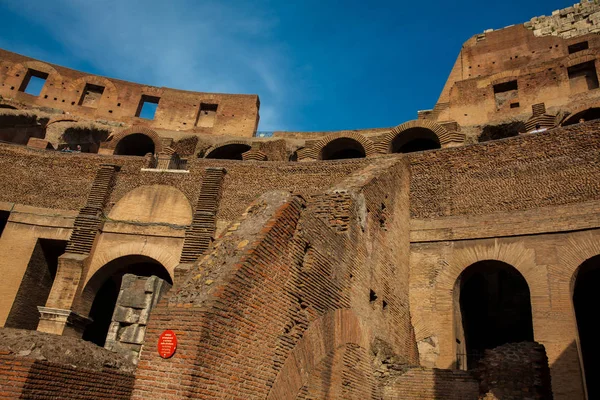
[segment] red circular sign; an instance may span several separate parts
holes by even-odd
[[[171,329],[163,331],[158,340],[158,352],[161,358],[168,358],[172,357],[176,350],[177,346],[177,339],[175,334]]]

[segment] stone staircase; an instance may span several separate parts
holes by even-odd
[[[115,165],[103,164],[98,171],[93,183],[85,206],[80,209],[79,213],[74,222],[74,230],[67,245],[66,252],[78,254],[86,254],[90,253],[96,234],[101,223],[100,217],[111,188],[115,174],[121,168]]]
[[[187,228],[182,253],[180,260],[181,263],[193,263],[203,253],[209,248],[216,229],[216,214],[219,204],[223,179],[226,172],[224,168],[211,168],[206,169],[199,196],[193,217],[192,224]]]

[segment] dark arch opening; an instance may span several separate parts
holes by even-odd
[[[590,108],[577,113],[573,115],[568,117],[562,125],[567,126],[579,123],[583,118],[582,122],[600,119],[600,108]]]
[[[508,264],[497,260],[486,260],[472,264],[460,276],[458,282],[460,292],[459,298],[463,337],[465,344],[461,343],[461,338],[457,337],[457,343],[467,354],[457,354],[460,367],[464,367],[465,360],[467,369],[475,368],[485,349],[492,349],[504,344],[534,340],[529,287],[525,279],[515,268]]]
[[[114,154],[117,155],[144,156],[148,153],[154,153],[155,149],[155,145],[153,140],[148,136],[144,134],[140,133],[137,133],[126,136],[120,140],[115,149]]]
[[[579,267],[574,287],[573,296],[573,303],[576,316],[579,338],[580,351],[582,359],[588,395],[589,399],[600,399],[600,381],[598,381],[598,375],[600,372],[600,344],[597,338],[597,306],[600,302],[600,292],[598,288],[600,284],[600,254],[587,260]]]
[[[112,321],[113,314],[117,301],[123,277],[126,274],[132,274],[145,277],[156,276],[172,285],[172,280],[167,270],[160,263],[149,257],[138,255],[132,255],[119,258],[108,263],[99,270],[92,278],[87,286],[85,295],[94,296],[90,309],[89,316],[93,321],[86,328],[83,335],[83,339],[94,343],[100,346],[104,346],[109,328]]]
[[[364,147],[356,140],[349,138],[338,138],[328,143],[321,151],[321,160],[332,160],[345,159],[362,158],[366,157],[366,153]]]
[[[245,144],[229,144],[217,148],[213,150],[205,156],[205,158],[214,159],[243,160],[242,154],[250,150],[252,146]]]
[[[437,136],[433,131],[427,128],[419,127],[414,127],[406,130],[397,135],[393,140],[391,144],[391,153],[406,153],[429,150],[442,148]]]
[[[10,105],[4,104],[0,104],[0,108],[16,110],[19,110],[15,107]]]
[[[65,143],[59,146],[60,150],[67,148],[71,150],[77,150],[79,145],[81,151],[87,153],[97,153],[101,143],[107,140],[107,139],[111,131],[96,128],[70,127],[65,130],[62,136],[62,139]]]

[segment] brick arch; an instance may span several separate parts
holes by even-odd
[[[57,70],[50,65],[39,61],[26,61],[28,62],[18,63],[13,65],[9,70],[9,75],[15,76],[20,73],[21,81],[22,82],[28,69],[32,69],[38,71],[43,72],[48,74],[48,77],[40,95],[46,91],[50,84],[58,88],[62,87],[62,82],[63,78]]]
[[[365,156],[368,157],[376,154],[375,144],[368,138],[358,133],[352,132],[340,132],[331,134],[317,141],[309,148],[305,148],[302,152],[298,151],[298,159],[300,160],[308,158],[316,159],[320,159],[322,151],[328,144],[337,139],[345,138],[354,140],[362,146],[365,152]]]
[[[457,296],[456,285],[461,274],[469,267],[479,261],[494,260],[503,262],[513,267],[523,276],[529,288],[533,320],[534,333],[536,340],[544,320],[544,316],[551,311],[550,298],[546,295],[549,291],[549,285],[546,270],[537,266],[535,250],[527,247],[521,242],[490,239],[477,246],[461,247],[454,243],[455,249],[448,258],[444,260],[444,267],[439,273],[437,277],[432,301],[435,306],[434,317],[427,320],[419,320],[420,324],[415,324],[415,335],[418,342],[431,335],[431,331],[436,330],[439,336],[439,355],[436,363],[437,367],[447,368],[453,365],[456,359],[456,325],[463,322],[456,320],[455,309]]]
[[[413,128],[422,128],[427,129],[434,133],[442,146],[452,142],[464,142],[464,134],[449,131],[442,126],[434,122],[426,120],[411,120],[396,127],[382,137],[377,146],[379,151],[383,153],[390,153],[393,140],[406,131]]]
[[[595,49],[588,49],[578,52],[574,53],[568,56],[565,60],[564,66],[570,67],[578,64],[598,59],[598,56]]]
[[[60,122],[80,122],[79,118],[69,115],[61,115],[59,116],[55,116],[50,118],[46,125],[46,127],[47,127],[52,124]]]
[[[594,108],[600,108],[600,101],[596,101],[596,102],[589,103],[584,106],[579,107],[569,111],[571,112],[563,118],[559,125],[562,126],[573,117],[578,114],[584,111]]]
[[[118,92],[116,87],[113,82],[103,77],[92,75],[88,75],[79,78],[71,82],[68,87],[69,92],[76,93],[74,92],[79,91],[78,96],[80,97],[84,89],[85,84],[89,83],[95,85],[104,87],[106,93],[108,93],[111,98],[116,101],[118,98]]]
[[[488,78],[480,80],[477,84],[478,88],[482,88],[491,85],[507,82],[511,80],[516,80],[521,73],[521,69],[515,69],[513,70],[508,70],[497,73],[488,77]]]
[[[229,140],[212,146],[206,150],[206,151],[203,158],[207,158],[208,155],[214,151],[220,148],[230,145],[235,144],[239,144],[246,145],[252,147],[252,143],[248,141],[242,140]]]
[[[350,309],[338,309],[324,315],[312,323],[286,359],[270,390],[267,400],[280,400],[295,399],[302,388],[307,384],[311,374],[323,360],[334,352],[348,344],[355,345],[364,350],[370,349],[371,337],[369,329]]]
[[[8,106],[12,108],[5,107],[4,109],[12,109],[10,108],[17,110],[24,110],[27,108],[22,105],[22,104],[12,100],[6,99],[2,99],[4,100],[0,100],[0,106]]]
[[[168,251],[164,246],[148,244],[144,238],[140,239],[107,248],[99,254],[95,255],[89,268],[89,273],[85,280],[83,287],[83,291],[87,290],[91,279],[95,275],[108,263],[122,257],[139,255],[148,257],[160,263],[168,272],[172,280],[176,277],[174,272],[176,267],[179,263],[179,255]]]
[[[114,134],[111,141],[106,144],[106,149],[116,149],[119,142],[127,136],[134,134],[143,134],[147,136],[154,142],[155,148],[155,153],[159,153],[163,151],[163,145],[160,137],[157,132],[149,128],[140,126],[135,126],[128,128]]]

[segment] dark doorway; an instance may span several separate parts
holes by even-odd
[[[366,153],[362,145],[356,140],[348,138],[338,138],[328,143],[321,151],[321,155],[320,159],[325,160],[351,159],[356,158],[365,158]]]
[[[441,147],[439,140],[436,134],[429,129],[420,127],[414,127],[406,130],[396,136],[391,143],[391,153],[406,153],[429,150],[442,148]]]
[[[600,254],[587,260],[579,267],[574,287],[573,298],[579,336],[580,351],[582,356],[586,381],[588,395],[588,399],[593,400],[600,399],[600,382],[598,379],[600,372],[600,366],[598,362],[600,358],[600,343],[598,340],[598,332],[597,328],[598,314],[597,307],[600,302],[600,292],[598,289],[600,282]]]
[[[527,283],[521,274],[511,265],[495,260],[487,260],[474,263],[464,271],[459,278],[460,296],[460,310],[462,317],[462,327],[464,334],[466,357],[460,355],[467,364],[468,369],[474,368],[486,349],[492,349],[503,344],[534,340],[529,288]]]
[[[58,263],[58,257],[64,253],[66,248],[66,241],[45,239],[39,239],[36,244],[5,324],[6,327],[23,329],[36,330],[39,322],[39,312],[37,307],[45,305],[51,290],[56,274]]]
[[[571,125],[579,123],[593,120],[600,119],[600,108],[591,108],[577,113],[569,117],[565,121],[562,125],[565,126]]]
[[[154,153],[155,147],[153,140],[149,136],[140,133],[136,133],[127,136],[120,140],[115,149],[114,154],[117,155],[144,156],[148,153]]]
[[[95,291],[95,296],[88,316],[94,321],[84,330],[83,339],[94,343],[100,346],[104,346],[121,286],[123,275],[128,274],[133,274],[139,276],[157,276],[172,285],[172,281],[170,276],[166,269],[158,262],[146,256],[140,256],[134,255],[119,258],[108,263],[99,270],[90,280],[85,291]]]
[[[244,160],[242,154],[250,150],[251,146],[244,144],[229,144],[217,148],[213,150],[205,156],[205,158],[212,159]]]
[[[0,211],[0,237],[1,237],[5,227],[6,227],[10,214],[10,212],[8,211]]]

